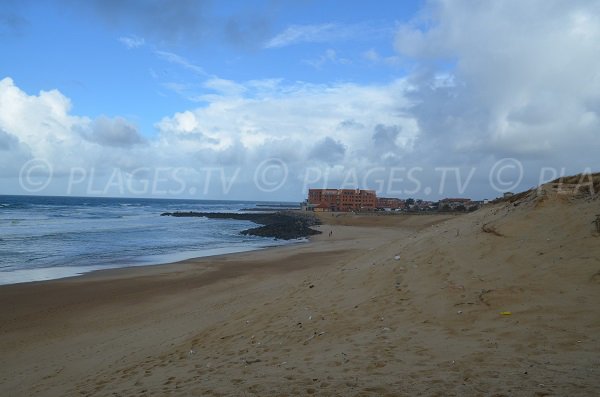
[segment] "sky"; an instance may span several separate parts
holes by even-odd
[[[0,194],[71,195],[301,201],[309,188],[369,188],[381,196],[435,200],[446,197],[494,198],[506,191],[520,191],[563,175],[600,170],[600,1],[509,0],[503,1],[366,1],[255,0],[251,1],[165,0],[51,0],[45,1],[3,0],[0,9]]]

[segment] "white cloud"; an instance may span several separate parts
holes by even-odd
[[[303,61],[309,65],[317,69],[319,69],[327,63],[342,65],[348,65],[352,63],[350,59],[342,57],[339,57],[336,51],[332,49],[327,49],[323,54],[316,59],[308,60]]]
[[[398,51],[417,65],[411,80],[414,90],[409,97],[419,103],[412,111],[419,123],[420,130],[417,151],[426,153],[434,159],[471,157],[474,162],[483,156],[503,157],[513,156],[526,160],[535,159],[552,163],[558,159],[569,164],[590,163],[600,148],[600,125],[598,121],[600,97],[600,1],[565,2],[545,1],[478,3],[460,1],[439,1],[430,3],[421,18],[399,28],[395,44]],[[436,64],[446,67],[435,69]]]
[[[279,48],[303,42],[324,42],[329,40],[332,36],[334,37],[339,36],[338,30],[339,26],[332,23],[327,24],[313,25],[294,25],[290,26],[282,32],[272,38],[265,44],[265,48]]]
[[[385,84],[375,84],[287,82],[279,79],[235,81],[213,76],[181,56],[168,52],[156,52],[159,57],[196,73],[194,86],[181,84],[170,88],[185,92],[203,90],[197,97],[203,104],[159,119],[154,136],[142,139],[133,124],[121,118],[95,120],[71,114],[71,100],[55,90],[28,96],[9,79],[0,80],[0,152],[4,175],[18,174],[19,164],[32,157],[46,158],[66,173],[70,167],[124,168],[130,170],[137,166],[192,168],[185,176],[190,182],[202,180],[202,167],[223,167],[230,177],[236,168],[241,169],[240,178],[228,198],[300,198],[304,171],[312,166],[324,167],[330,174],[330,185],[348,178],[347,170],[354,169],[363,187],[362,175],[374,167],[425,167],[424,180],[432,180],[434,166],[479,167],[474,179],[480,192],[490,192],[486,173],[497,158],[516,157],[529,169],[566,166],[569,172],[579,172],[586,167],[597,168],[600,145],[600,2],[545,1],[485,3],[441,1],[429,3],[420,19],[400,27],[394,43],[401,61],[413,66],[409,75]],[[268,195],[252,189],[253,171],[263,160],[274,157],[287,161],[291,182],[278,195]],[[319,25],[289,30],[271,40],[268,47],[275,48],[296,43],[331,39],[336,26]],[[373,49],[362,55],[368,62],[385,62],[386,58]],[[326,61],[340,60],[334,50],[324,53]],[[539,180],[526,177],[523,188],[535,185]]]
[[[237,83],[231,80],[224,79],[215,77],[209,79],[203,84],[205,88],[213,90],[218,94],[229,96],[240,96],[247,90],[245,86]]]
[[[41,157],[62,152],[66,149],[71,149],[73,135],[71,130],[76,124],[87,123],[86,119],[69,115],[71,104],[69,99],[56,90],[48,91],[41,91],[38,96],[29,96],[17,87],[11,78],[0,79],[0,128],[9,134],[16,137],[30,155]]]
[[[82,130],[81,134],[86,140],[106,146],[119,147],[130,147],[135,145],[144,143],[144,140],[137,130],[137,128],[122,117],[118,117],[111,119],[105,116],[101,116],[92,122],[88,129]]]
[[[410,135],[414,133],[409,126],[410,121],[398,115],[397,108],[402,105],[402,95],[403,85],[401,81],[382,86],[362,86],[351,84],[323,85],[313,85],[301,83],[290,85],[279,84],[272,82],[262,85],[255,81],[245,84],[235,84],[235,90],[223,90],[211,97],[211,102],[206,106],[165,118],[157,125],[159,130],[174,132],[178,134],[196,132],[220,141],[224,148],[240,142],[247,151],[253,151],[286,139],[300,142],[295,151],[308,153],[315,141],[329,136],[353,147],[361,147],[370,140],[364,135],[381,123],[406,125],[406,134]],[[361,123],[360,130],[340,127],[346,121],[351,119]],[[262,90],[256,91],[255,86],[260,86]]]
[[[380,59],[380,57],[377,51],[373,49],[369,49],[362,54],[364,59],[374,62],[378,62]]]
[[[292,177],[301,181],[304,170],[309,166],[349,167],[374,165],[377,159],[369,153],[376,150],[371,136],[380,123],[400,131],[397,142],[412,139],[416,132],[414,123],[396,110],[406,104],[402,97],[405,83],[400,80],[384,85],[363,86],[354,84],[314,85],[303,83],[288,84],[275,80],[239,83],[210,79],[205,83],[216,90],[206,105],[163,118],[156,124],[157,134],[152,138],[142,138],[136,128],[125,119],[100,117],[96,120],[70,114],[70,100],[57,91],[42,92],[38,95],[27,95],[8,78],[0,82],[0,115],[1,145],[15,152],[18,146],[24,149],[22,160],[12,159],[17,166],[12,172],[18,174],[18,166],[30,158],[42,158],[53,164],[59,173],[66,175],[75,167],[92,168],[107,179],[113,167],[130,170],[140,167],[185,167],[200,170],[206,167],[241,167],[242,172],[238,181],[241,195],[260,197],[261,192],[253,192],[245,184],[252,184],[253,169],[264,160],[273,157],[280,158],[288,164]],[[286,198],[301,196],[301,185],[291,183]],[[187,173],[190,181],[199,181],[200,175]],[[397,150],[410,151],[410,145],[398,145]],[[331,156],[323,158],[329,150]]]
[[[118,39],[118,40],[128,48],[131,49],[140,47],[144,45],[145,44],[145,40],[143,38],[135,36],[123,36]]]
[[[75,116],[71,114],[71,101],[57,90],[42,91],[37,95],[29,95],[16,86],[11,78],[5,78],[0,81],[0,131],[9,136],[10,150],[13,156],[18,154],[19,159],[39,158],[51,162],[58,173],[66,173],[73,167],[104,167],[113,164],[123,164],[122,158],[124,151],[132,153],[131,146],[144,141],[135,127],[122,118],[111,119],[103,116],[94,120],[87,117]],[[14,164],[18,168],[19,164]]]
[[[368,22],[349,24],[329,23],[317,24],[295,25],[290,25],[285,30],[268,40],[263,47],[268,48],[279,48],[304,43],[328,43],[353,39],[354,40],[361,40],[367,37],[371,39],[391,34],[389,28],[375,25]]]
[[[184,96],[188,95],[186,94],[193,88],[188,84],[184,83],[172,82],[166,82],[161,84],[161,86],[180,95]]]
[[[361,54],[362,58],[372,63],[377,64],[381,63],[390,66],[395,66],[400,65],[401,61],[400,57],[396,55],[388,56],[383,56],[379,54],[376,50],[372,48],[366,51]]]
[[[195,73],[202,76],[207,76],[207,74],[203,68],[199,66],[194,64],[184,57],[174,53],[166,51],[156,50],[154,53],[160,58],[168,62],[178,65]]]

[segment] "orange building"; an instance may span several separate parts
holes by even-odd
[[[309,189],[308,196],[308,203],[315,205],[315,210],[336,211],[373,211],[376,207],[377,203],[377,199],[375,191],[371,190],[349,189]]]

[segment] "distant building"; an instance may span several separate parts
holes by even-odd
[[[375,191],[371,190],[349,189],[309,189],[308,196],[308,204],[314,205],[314,211],[373,211],[377,206],[377,199]]]
[[[429,201],[420,200],[416,200],[412,207],[413,210],[422,211],[430,211],[436,209],[437,207],[436,203]]]
[[[317,205],[314,205],[312,210],[316,212],[321,212],[332,211],[336,211],[330,207],[327,203],[324,202]]]
[[[300,204],[300,206],[302,211],[314,211],[316,205],[312,204],[309,203],[307,199]]]
[[[503,198],[509,198],[515,195],[514,194],[513,192],[506,192],[503,194]]]
[[[438,204],[438,211],[474,211],[480,208],[486,203],[486,200],[474,201],[470,199],[466,198],[445,198],[447,199],[440,200]]]
[[[380,197],[382,198],[377,198],[377,208],[390,209],[394,210],[396,209],[400,209],[405,207],[405,201],[401,199],[397,198],[386,198]]]
[[[439,201],[438,209],[442,211],[447,210],[451,210],[453,211],[459,209],[463,209],[469,208],[472,204],[471,199],[465,198],[446,198]]]

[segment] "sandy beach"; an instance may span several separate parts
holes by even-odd
[[[170,395],[224,396],[276,395],[373,396],[593,396],[600,387],[600,238],[591,222],[600,211],[600,198],[595,196],[557,192],[549,186],[513,201],[490,205],[472,214],[390,215],[322,214],[321,234],[307,243],[164,265],[95,272],[80,277],[0,287],[0,396],[147,396]]]

